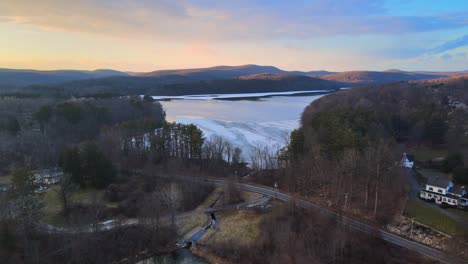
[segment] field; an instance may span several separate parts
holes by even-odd
[[[427,161],[436,158],[444,157],[448,154],[446,149],[438,149],[423,147],[419,147],[421,148],[413,149],[411,153],[415,155],[415,160],[420,161]]]
[[[250,210],[242,210],[240,211],[227,211],[218,214],[219,222],[218,226],[213,230],[210,231],[201,241],[205,243],[213,244],[234,242],[238,244],[249,245],[256,241],[260,233],[259,225],[263,217],[263,215]]]
[[[11,180],[11,176],[0,176],[0,184],[9,184]]]
[[[40,195],[44,204],[45,208],[45,214],[44,218],[45,222],[50,224],[57,225],[64,225],[65,221],[62,214],[63,205],[59,193],[59,186],[52,186],[45,192]],[[95,201],[100,202],[104,201],[104,190],[85,189],[74,192],[70,195],[69,202],[74,203],[90,204]],[[115,207],[118,205],[114,203],[104,203],[108,207]]]
[[[445,215],[436,209],[429,206],[423,203],[409,200],[407,205],[405,215],[423,224],[433,228],[437,230],[452,236],[461,235],[465,232],[463,227],[460,223]],[[461,211],[459,213],[467,213]]]

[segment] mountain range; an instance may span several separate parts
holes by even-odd
[[[302,90],[335,89],[342,87],[371,85],[414,80],[441,78],[460,74],[464,72],[411,72],[398,70],[376,71],[355,71],[339,72],[317,71],[285,71],[273,66],[250,65],[236,66],[219,66],[206,68],[163,70],[141,73],[130,73],[112,70],[79,71],[75,70],[42,71],[30,70],[0,69],[0,92],[13,92],[56,93],[79,94],[106,93],[127,94],[176,95],[206,93],[234,93]]]

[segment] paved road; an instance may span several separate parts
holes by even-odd
[[[302,199],[294,199],[297,206],[308,209],[311,209],[328,216],[334,217],[337,221],[354,229],[370,234],[376,234],[384,240],[388,242],[416,252],[444,263],[468,263],[468,262],[460,260],[445,253],[421,244],[409,240],[387,232],[377,227],[362,223],[348,217],[340,215],[330,210],[318,206]],[[233,183],[228,180],[207,178],[187,177],[180,177],[180,179],[188,181],[209,183],[223,186],[230,185],[240,189],[265,195],[284,201],[294,200],[292,196],[278,191],[272,188],[264,186],[244,183]]]
[[[413,170],[408,168],[405,168],[406,175],[408,176],[409,190],[408,195],[409,199],[419,203],[422,203],[435,209],[458,222],[464,226],[468,229],[468,222],[464,219],[458,215],[446,209],[441,208],[439,205],[426,201],[420,199],[419,197],[419,193],[422,188],[418,182],[416,178],[415,174]]]

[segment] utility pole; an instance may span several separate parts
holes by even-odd
[[[407,196],[405,200],[405,203],[402,210],[401,215],[402,217],[404,215],[408,201],[409,201],[409,197]]]
[[[275,190],[276,188],[275,196],[277,199],[278,191],[278,184],[276,181],[274,184]]]
[[[414,218],[411,218],[411,225],[410,234],[410,238],[412,238],[413,230]]]
[[[345,203],[344,208],[346,211],[347,207],[348,197],[348,193],[346,193],[345,196]]]

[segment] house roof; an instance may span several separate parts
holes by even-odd
[[[61,169],[57,168],[54,168],[50,169],[46,169],[35,171],[34,174],[37,177],[47,178],[51,178],[60,177],[63,173],[63,171]]]
[[[429,179],[428,177],[427,185],[436,186],[436,187],[445,188],[449,185],[450,181],[449,179],[441,177],[430,177]]]
[[[460,196],[464,194],[465,190],[465,188],[463,187],[458,186],[454,186],[452,187],[447,191],[454,194],[460,195]]]

